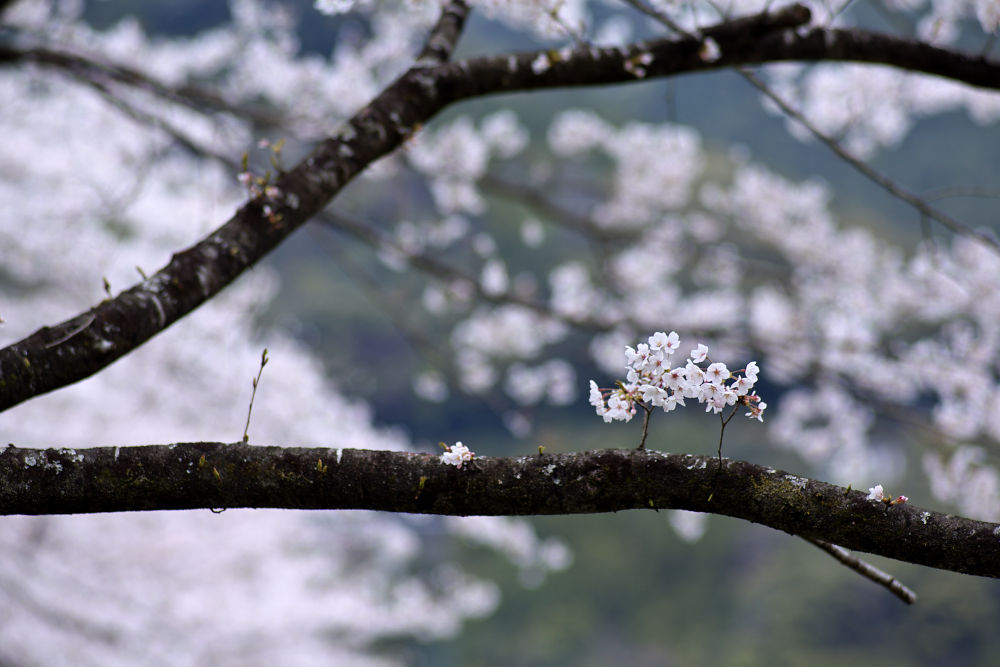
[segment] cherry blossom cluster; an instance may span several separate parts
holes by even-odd
[[[590,381],[590,403],[606,423],[614,420],[629,421],[636,413],[638,406],[648,410],[659,406],[667,413],[679,406],[685,406],[685,399],[694,399],[706,405],[706,412],[720,413],[728,406],[743,405],[748,408],[747,417],[763,422],[763,412],[767,406],[752,389],[758,380],[759,369],[755,361],[749,362],[745,368],[733,373],[721,362],[710,363],[705,369],[699,365],[708,361],[708,347],[702,343],[692,350],[684,366],[671,366],[671,356],[681,347],[678,333],[657,332],[648,338],[648,342],[625,348],[627,376],[625,382],[619,382],[617,388],[603,391],[594,381]]]
[[[881,484],[877,484],[869,489],[869,493],[866,499],[881,502],[887,505],[895,505],[902,504],[908,501],[908,497],[900,495],[894,499],[890,495],[886,495]]]
[[[463,463],[470,461],[474,458],[475,454],[460,441],[451,446],[445,446],[445,451],[441,454],[440,459],[442,464],[453,465],[461,470]]]

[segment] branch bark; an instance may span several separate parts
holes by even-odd
[[[129,447],[101,447],[90,449],[25,449],[9,445],[0,454],[0,514],[57,514],[209,508],[359,509],[446,515],[546,515],[613,512],[632,509],[682,509],[724,515],[758,523],[812,540],[946,570],[1000,578],[1000,525],[926,510],[906,504],[891,506],[867,499],[864,493],[743,461],[724,459],[721,469],[715,457],[630,449],[508,457],[478,457],[461,469],[442,463],[434,454],[350,449],[278,447],[203,442]]]
[[[603,85],[743,65],[792,60],[847,60],[883,64],[946,77],[987,88],[1000,89],[1000,64],[918,43],[856,30],[813,30],[802,36],[793,30],[811,19],[807,7],[794,6],[705,28],[701,34],[717,41],[722,57],[709,63],[700,56],[701,40],[688,38],[642,42],[623,48],[580,48],[504,55],[433,65],[419,62],[290,171],[281,173],[274,181],[280,195],[252,198],[228,221],[197,245],[175,254],[167,265],[145,281],[56,326],[46,327],[0,351],[0,410],[85,378],[124,356],[217,294],[323,208],[351,180],[375,160],[395,150],[443,108],[458,101],[499,93],[561,87]],[[458,25],[455,13],[443,18],[440,26]],[[446,37],[435,57],[444,57],[451,37]]]

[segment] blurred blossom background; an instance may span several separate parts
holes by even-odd
[[[240,440],[262,347],[269,351],[250,425],[250,444],[426,450],[461,440],[478,454],[510,455],[636,446],[642,420],[606,425],[587,402],[588,379],[608,388],[625,375],[625,349],[657,331],[678,331],[683,355],[701,342],[732,369],[759,362],[758,392],[769,405],[763,424],[740,419],[726,430],[723,454],[862,489],[878,484],[918,505],[999,522],[1000,252],[971,236],[933,224],[865,178],[733,71],[602,88],[548,91],[475,100],[446,110],[400,150],[369,168],[318,217],[216,298],[101,374],[0,414],[0,439],[21,446],[76,447]],[[843,664],[856,659],[922,664],[987,664],[1000,650],[993,620],[1000,614],[1000,584],[873,558],[921,596],[910,608],[799,539],[725,518],[673,511],[523,519],[425,517],[371,512],[226,511],[0,518],[0,665],[366,665]],[[0,17],[0,43],[55,48],[128,65],[183,94],[170,101],[147,87],[29,63],[0,67],[0,315],[3,346],[125,289],[224,222],[247,196],[238,179],[244,152],[253,175],[291,165],[410,66],[440,8],[434,2],[133,2],[13,2]],[[980,233],[995,239],[1000,95],[889,68],[835,64],[762,67],[762,82],[850,152]],[[623,2],[476,2],[455,57],[565,46],[575,37],[610,46],[665,34],[662,26]],[[812,4],[815,22],[901,32],[995,57],[996,2],[873,2]],[[692,406],[651,418],[648,448],[714,455],[719,420]],[[718,8],[707,3],[655,3],[687,28],[718,21]],[[767,2],[729,2],[733,15],[759,11]]]

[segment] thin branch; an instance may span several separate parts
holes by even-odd
[[[641,438],[638,449],[642,450],[645,449],[645,444],[647,439],[649,423],[652,411],[652,407],[640,401],[638,405],[643,409],[644,413]]]
[[[696,34],[687,30],[675,21],[667,14],[654,8],[640,0],[622,0],[628,5],[663,25],[678,35],[695,39],[699,39]]]
[[[253,405],[256,394],[264,368],[269,360],[267,356],[267,348],[264,348],[261,357],[259,370],[257,375],[252,381],[252,392],[248,408],[248,413],[242,439],[243,444],[247,444],[249,440],[248,434],[251,418]]]
[[[926,193],[923,197],[926,201],[935,201],[952,198],[971,198],[994,199],[1000,199],[1000,190],[993,188],[974,186],[952,186],[934,190]]]
[[[159,129],[171,137],[186,150],[195,156],[210,159],[220,163],[235,172],[239,169],[239,162],[228,157],[200,143],[178,127],[165,119],[150,112],[144,110],[111,91],[107,86],[97,81],[86,80],[82,82],[92,87],[113,107],[118,109],[123,113],[138,123]]]
[[[893,594],[907,604],[913,605],[917,599],[917,594],[891,575],[855,556],[846,549],[820,539],[805,537],[803,539],[828,553],[844,565],[887,589]]]
[[[447,348],[442,346],[440,338],[433,338],[424,331],[412,325],[414,311],[412,298],[407,295],[390,296],[384,288],[362,270],[354,254],[348,248],[327,243],[329,252],[336,253],[337,268],[345,273],[364,293],[369,301],[378,308],[400,337],[428,364],[464,391],[454,361]],[[493,390],[482,393],[465,392],[485,405],[500,420],[506,412],[520,408],[501,393]],[[329,216],[324,214],[319,220],[330,223]],[[342,231],[334,225],[328,225],[329,230]]]
[[[932,206],[924,199],[910,192],[853,155],[841,146],[837,140],[822,132],[806,117],[775,92],[751,71],[742,68],[738,71],[750,83],[772,101],[788,116],[801,124],[818,140],[825,145],[841,159],[874,183],[880,186],[890,194],[913,207],[923,216],[936,220],[953,231],[976,239],[999,251],[1000,245],[994,238],[974,230],[951,216]]]
[[[280,123],[280,115],[246,105],[233,104],[212,91],[201,86],[190,84],[175,87],[164,83],[148,74],[129,66],[100,60],[95,56],[87,56],[62,50],[52,46],[19,47],[9,44],[0,45],[0,63],[17,63],[28,62],[62,71],[83,83],[100,86],[106,89],[112,82],[151,93],[163,99],[189,108],[199,112],[211,111],[222,112],[260,124],[273,125]]]
[[[344,232],[368,245],[375,250],[396,249],[407,264],[433,278],[446,283],[459,281],[473,289],[478,300],[489,303],[517,305],[542,315],[582,329],[605,332],[612,330],[615,324],[592,318],[580,318],[558,313],[542,302],[522,296],[508,290],[498,294],[485,290],[477,278],[427,253],[412,253],[398,249],[392,241],[375,227],[341,213],[325,212],[316,218],[329,227]]]
[[[610,512],[632,509],[681,509],[723,515],[763,524],[790,533],[900,560],[963,573],[1000,578],[1000,525],[939,513],[906,504],[890,506],[867,499],[864,493],[743,461],[727,459],[718,471],[715,457],[665,453],[646,449],[617,449],[533,456],[477,457],[475,467],[459,469],[442,463],[435,454],[349,449],[254,446],[205,442],[131,447],[101,447],[90,449],[24,449],[8,445],[0,453],[0,514],[56,514],[208,508],[269,507],[296,509],[359,509],[443,515],[551,515]]]
[[[556,224],[579,233],[600,243],[626,244],[637,240],[645,230],[612,228],[603,227],[590,217],[570,210],[556,203],[536,188],[510,182],[488,172],[477,183],[487,192],[522,203]]]

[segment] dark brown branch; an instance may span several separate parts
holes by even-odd
[[[448,61],[462,32],[469,10],[468,5],[462,0],[453,0],[442,8],[442,13],[437,23],[432,29],[424,46],[417,59],[418,64],[436,65]]]
[[[359,509],[447,515],[549,515],[611,512],[632,509],[682,509],[736,517],[807,538],[831,542],[848,548],[942,569],[1000,578],[1000,525],[924,510],[909,504],[893,506],[867,499],[864,493],[741,461],[725,459],[720,470],[716,458],[632,449],[514,457],[481,457],[460,469],[443,464],[435,454],[344,449],[263,447],[217,443],[185,443],[173,445],[83,449],[22,449],[10,445],[0,453],[0,514],[58,514],[206,508],[267,507],[298,509]]]
[[[756,40],[736,39],[724,41],[717,37],[721,52],[719,60],[705,61],[700,54],[701,42],[688,38],[643,42],[625,47],[581,49],[480,58],[457,62],[440,67],[461,91],[462,98],[504,92],[591,85],[603,85],[755,64],[794,61],[829,61],[877,64],[938,76],[992,90],[1000,90],[1000,63],[915,42],[858,30],[834,30],[814,29],[802,37],[793,31],[763,36]],[[710,34],[716,32],[710,28],[703,33]]]
[[[295,167],[275,180],[281,194],[269,200],[259,197],[248,202],[227,222],[197,245],[174,255],[170,262],[147,280],[59,325],[46,327],[0,351],[0,411],[35,396],[81,380],[127,354],[218,293],[324,207],[352,179],[374,161],[392,151],[443,108],[458,101],[489,94],[567,86],[599,85],[734,66],[786,60],[849,60],[880,63],[947,77],[985,87],[1000,88],[1000,66],[980,58],[972,58],[926,45],[858,31],[813,30],[802,38],[787,29],[772,35],[769,31],[803,23],[810,17],[806,8],[796,6],[701,30],[720,44],[721,59],[706,63],[699,54],[701,43],[693,39],[664,40],[611,49],[583,48],[492,57],[410,69]]]

